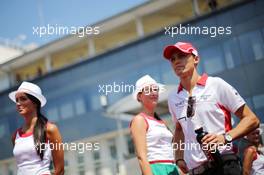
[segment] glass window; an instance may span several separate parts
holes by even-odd
[[[60,113],[62,118],[65,119],[72,117],[73,117],[73,105],[70,103],[65,103],[61,106],[60,111]]]
[[[264,28],[262,28],[262,38],[264,41]]]
[[[0,87],[0,91],[2,91],[9,88],[9,79],[7,74],[4,74],[0,73],[0,82],[1,86]]]
[[[157,53],[157,48],[156,48],[154,43],[152,39],[145,39],[144,41],[139,44],[135,46],[135,50],[131,52],[134,53],[132,52],[136,52],[138,53],[138,57],[139,59],[143,59],[144,57],[145,61],[147,59],[153,59],[153,57],[157,57],[155,56],[161,53]]]
[[[85,175],[85,170],[81,169],[83,170],[79,170],[79,175]]]
[[[253,101],[255,109],[256,109],[264,107],[264,94],[259,94],[261,95],[253,96]]]
[[[249,20],[252,20],[253,17],[254,19],[255,13],[254,3],[248,3],[248,4],[240,6],[240,7],[233,10],[232,10],[231,14],[232,13],[230,17],[228,17],[233,19],[233,23],[238,24],[242,23]]]
[[[251,98],[249,97],[250,98],[245,98],[246,103],[252,111],[253,109],[254,111],[254,106]]]
[[[96,161],[100,160],[100,152],[98,150],[94,150],[93,153],[93,159]]]
[[[119,97],[121,97],[121,98],[127,95],[129,95],[133,92],[135,88],[134,86],[136,81],[140,76],[140,74],[136,71],[126,70],[126,72],[120,70],[113,80],[119,87],[115,89],[120,94]],[[140,66],[139,64],[138,66]]]
[[[86,111],[85,107],[85,103],[83,99],[82,98],[78,98],[75,102],[75,104],[76,114],[79,115],[84,114]]]
[[[179,79],[174,72],[172,67],[171,67],[170,63],[164,63],[162,66],[161,72],[162,80],[163,80],[162,83],[166,84],[170,84],[177,85],[179,83]]]
[[[100,163],[96,163],[95,166],[95,175],[101,175],[101,164]]]
[[[234,68],[234,61],[232,57],[231,48],[229,47],[224,47],[225,55],[226,62],[227,64],[227,68],[230,68],[228,69],[233,68]]]
[[[13,167],[11,163],[7,164],[8,171],[8,175],[14,175],[14,171]]]
[[[64,152],[64,175],[69,175],[70,171],[69,173],[69,161],[70,157],[68,156],[70,156],[68,151],[66,149]]]
[[[213,46],[205,49],[200,49],[200,57],[201,59],[206,73],[210,74],[214,74],[218,73],[226,69],[223,53],[223,52],[219,46]]]
[[[84,154],[80,153],[77,153],[77,160],[78,164],[83,164],[84,162]]]
[[[161,70],[160,64],[163,64],[159,62],[156,62],[156,63],[150,66],[149,64],[145,65],[142,65],[142,67],[138,69],[140,69],[140,74],[138,78],[147,74],[149,75],[158,82],[160,82],[160,73],[161,75],[160,68]]]
[[[108,141],[110,154],[112,159],[116,159],[117,157],[117,150],[116,146],[115,139],[111,139],[109,140]]]
[[[232,26],[233,22],[233,18],[230,18],[231,14],[232,16],[232,11],[225,11],[225,13],[221,13],[216,16],[217,22],[217,24],[223,26],[223,27],[227,27]]]
[[[5,125],[4,124],[0,124],[0,138],[3,138],[6,133],[5,132],[6,128],[5,130]]]
[[[263,40],[259,39],[259,41],[253,43],[255,44],[252,45],[254,54],[256,60],[259,60],[264,58],[264,54],[263,50],[264,50],[263,44]]]
[[[260,120],[261,124],[262,123],[264,122],[264,108],[262,107],[263,108],[255,109],[255,111],[254,111],[256,115],[257,115]]]
[[[117,80],[115,79],[107,83],[108,87],[108,92],[106,96],[107,96],[108,104],[109,105],[110,105],[116,102],[124,96],[125,94],[122,93],[122,87],[124,87],[124,83],[120,80]]]
[[[49,120],[54,121],[58,121],[59,119],[59,113],[57,108],[55,107],[51,108],[48,108],[47,111],[47,116]]]
[[[78,166],[79,174],[82,175],[80,174],[85,174],[85,158],[83,153],[76,153],[76,155]],[[79,144],[79,148],[82,149],[83,147],[84,146],[80,146]]]
[[[103,56],[103,60],[101,62],[99,66],[99,70],[103,70],[106,72],[110,72],[115,69],[118,69],[121,65],[121,67],[131,64],[129,63],[133,63],[135,58],[138,58],[137,52],[135,46],[133,47],[128,47],[121,49],[117,52],[116,52],[109,54]],[[97,71],[98,73],[98,68]]]
[[[68,152],[64,151],[64,165],[66,168],[69,164],[69,160],[68,162],[69,157],[67,156],[69,156]]]
[[[128,149],[128,153],[131,154],[135,154],[135,150],[133,141],[132,140],[130,135],[127,135],[126,137]]]
[[[90,101],[91,109],[96,110],[101,108],[100,99],[99,95],[97,94],[102,94],[97,92],[95,94],[91,95],[90,96]],[[98,90],[99,92],[99,89]]]
[[[263,39],[261,35],[260,31],[251,31],[253,32],[249,32],[240,36],[239,35],[239,40],[241,48],[242,57],[244,58],[244,62],[247,63],[249,63],[255,60],[263,59],[264,57],[264,46]]]
[[[8,175],[14,175],[13,170],[9,169],[8,171]]]
[[[239,52],[238,43],[236,38],[231,38],[233,39],[228,40],[223,43],[223,47],[225,58],[226,64],[228,69],[234,68],[236,66],[241,64],[241,60]]]
[[[203,60],[200,59],[200,60],[197,66],[197,70],[199,74],[203,74],[205,72],[204,69],[203,64]]]
[[[170,45],[176,43],[175,38],[171,37],[168,35],[159,35],[159,37],[158,35],[154,41],[157,48],[156,47],[156,52],[159,53],[163,53],[163,50],[166,45]],[[177,38],[177,40],[181,40],[182,39],[179,35]]]

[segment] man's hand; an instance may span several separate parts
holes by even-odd
[[[211,150],[215,150],[218,146],[224,146],[225,142],[225,138],[224,135],[220,134],[222,135],[212,134],[206,134],[208,135],[204,136],[202,140],[201,140],[203,145],[209,145],[209,149]]]
[[[182,173],[181,173],[180,171],[180,174],[185,173],[183,174],[187,174],[189,171],[189,170],[184,160],[179,160],[178,162],[177,160],[177,165]]]
[[[201,140],[203,144],[217,144],[215,143],[220,144],[225,144],[225,140],[224,135],[220,134],[222,135],[212,134],[208,134],[204,136],[202,140]]]

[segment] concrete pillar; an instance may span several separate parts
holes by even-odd
[[[144,29],[142,21],[140,17],[137,17],[135,18],[136,26],[137,33],[139,37],[143,37],[144,35]]]
[[[76,158],[76,154],[78,154],[77,151],[73,150],[69,150],[68,153],[68,170],[67,174],[78,174],[77,167],[78,166]]]
[[[111,163],[112,163],[110,154],[107,140],[105,139],[106,140],[101,140],[100,147],[101,161],[102,165],[101,174],[110,174],[108,175],[112,174]]]
[[[93,39],[92,38],[88,38],[88,56],[91,57],[95,55],[96,51]]]
[[[196,0],[192,0],[193,10],[195,16],[199,16],[200,14],[199,6],[198,5],[198,1]]]
[[[125,164],[124,165],[125,159],[124,160],[125,148],[127,148],[123,145],[127,145],[126,144],[123,131],[122,130],[122,122],[119,115],[118,117],[117,115],[116,123],[117,121],[118,137],[117,143],[118,141],[117,155],[119,167],[119,174],[117,175],[125,175],[127,174]]]
[[[45,65],[47,72],[51,72],[52,70],[51,57],[52,56],[48,55],[45,57]]]
[[[85,162],[85,175],[94,175],[94,162],[92,156],[92,152],[95,150],[85,150],[84,156]],[[91,143],[93,142],[87,141],[85,142],[87,143]]]

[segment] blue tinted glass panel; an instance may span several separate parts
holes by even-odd
[[[73,117],[74,113],[73,108],[73,104],[69,102],[65,103],[63,103],[60,107],[60,117],[63,119],[65,119]]]
[[[160,83],[168,84],[177,85],[179,81],[179,79],[174,72],[172,67],[169,62],[168,60],[168,63],[164,64],[162,64],[161,68],[161,72],[162,82]]]
[[[236,24],[238,24],[251,19],[253,18],[255,14],[253,2],[252,4],[248,4],[244,5],[239,8],[236,9],[232,11],[232,15],[229,17],[233,18],[233,22]]]
[[[223,52],[219,46],[213,46],[205,49],[201,49],[200,52],[200,57],[202,60],[205,72],[209,74],[215,74],[221,72],[226,68],[224,59]]]
[[[243,99],[245,100],[247,105],[248,105],[251,110],[254,110],[254,106],[251,98],[250,97],[248,98]]]
[[[243,57],[245,63],[249,63],[255,60],[263,59],[264,57],[264,47],[263,38],[261,35],[260,31],[252,31],[239,36],[239,41],[241,48],[242,57]]]
[[[57,108],[56,107],[52,107],[48,109],[47,108],[46,116],[49,120],[54,121],[54,122],[59,120],[59,112]]]
[[[237,66],[241,64],[241,57],[239,51],[238,42],[236,38],[233,38],[224,42],[223,43],[223,47],[226,63],[228,69],[235,68],[233,67]]]
[[[0,126],[0,139],[4,137],[6,133],[6,124],[5,123],[1,123]]]
[[[77,98],[75,101],[75,110],[77,115],[80,115],[85,113],[86,111],[85,103],[83,99],[84,98]]]
[[[253,96],[253,102],[256,109],[264,107],[264,94],[259,94],[261,95]]]
[[[160,65],[158,64],[146,64],[148,65],[144,65],[139,71],[141,75],[140,74],[139,79],[140,77],[145,75],[147,74],[149,75],[158,82],[162,81],[160,79]]]

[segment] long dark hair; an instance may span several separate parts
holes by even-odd
[[[36,123],[34,127],[33,133],[35,148],[36,150],[38,155],[40,156],[41,160],[43,160],[45,148],[46,138],[47,138],[46,133],[46,125],[48,121],[48,120],[45,116],[41,114],[41,102],[35,97],[29,94],[26,94],[26,95],[31,101],[37,105],[37,119]]]
[[[154,118],[158,120],[162,120],[156,112],[154,112]]]

